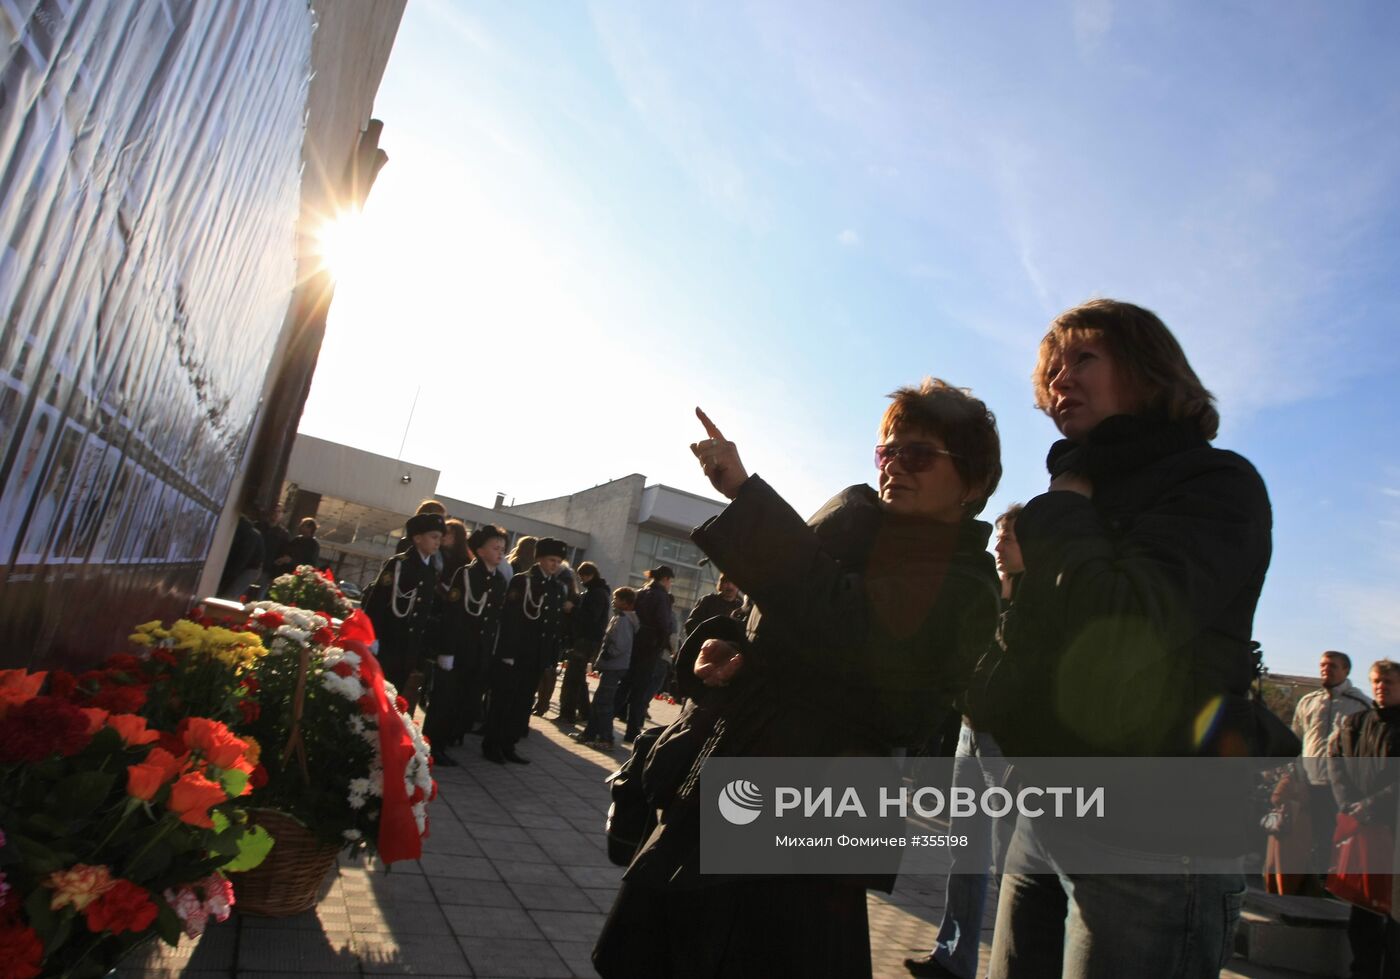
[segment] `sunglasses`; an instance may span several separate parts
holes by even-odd
[[[959,454],[938,447],[926,442],[890,443],[875,446],[875,463],[878,469],[882,471],[897,458],[905,470],[911,474],[923,472],[931,468],[940,456],[947,456],[951,458],[962,458]]]

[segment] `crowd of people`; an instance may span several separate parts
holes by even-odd
[[[1377,785],[1359,784],[1328,757],[1388,756],[1400,735],[1400,668],[1384,660],[1370,670],[1373,703],[1347,681],[1351,661],[1336,651],[1322,657],[1323,688],[1298,704],[1294,741],[1267,722],[1252,686],[1262,670],[1252,622],[1272,553],[1272,514],[1265,484],[1246,458],[1213,445],[1220,420],[1213,400],[1168,327],[1149,309],[1100,298],[1061,313],[1042,337],[1032,375],[1034,399],[1063,436],[1048,449],[1046,491],[999,514],[994,525],[978,519],[1002,477],[1001,447],[994,414],[968,390],[934,378],[896,391],[878,424],[877,485],[848,487],[806,521],[764,479],[747,471],[735,444],[698,408],[706,437],[689,446],[727,507],[691,534],[721,577],[677,628],[669,567],[651,568],[645,588],[611,588],[591,561],[569,568],[563,541],[522,537],[508,557],[501,527],[467,528],[427,500],[362,600],[376,627],[385,674],[413,704],[426,695],[426,727],[438,765],[474,731],[489,761],[521,764],[531,714],[546,715],[563,663],[559,721],[583,726],[570,736],[595,749],[612,750],[616,719],[641,750],[647,803],[660,816],[636,849],[593,955],[602,977],[870,976],[866,889],[892,889],[892,876],[712,877],[699,873],[699,773],[709,756],[820,757],[923,751],[957,729],[954,783],[990,788],[1008,780],[1005,757],[1184,757],[1304,755],[1288,792],[1312,815],[1310,846],[1331,848],[1338,816],[1381,819]],[[905,960],[912,975],[975,978],[990,875],[1000,877],[990,974],[995,977],[1214,976],[1231,957],[1245,889],[1244,874],[1161,846],[1129,852],[1139,874],[1080,874],[1074,857],[1103,844],[1091,826],[976,816],[953,827],[968,839],[948,875],[946,907],[927,955]],[[1389,918],[1358,910],[1351,927],[1358,976],[1400,975],[1400,935]],[[658,737],[640,738],[653,696],[668,683],[685,693],[681,715]],[[1138,805],[1166,805],[1173,787],[1144,780]],[[296,559],[315,525],[279,546],[275,564]]]

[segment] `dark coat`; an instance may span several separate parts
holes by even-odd
[[[563,605],[568,598],[568,591],[557,575],[548,579],[536,563],[528,572],[515,574],[509,582],[503,602],[500,633],[496,655],[497,660],[511,659],[515,668],[536,675],[546,663],[557,663],[560,655],[563,632]]]
[[[994,634],[998,612],[998,584],[993,560],[986,550],[991,527],[980,521],[951,526],[906,521],[884,511],[871,487],[844,490],[806,524],[760,477],[752,476],[725,510],[691,536],[754,602],[742,644],[746,663],[727,688],[706,688],[659,740],[648,761],[645,778],[649,800],[664,810],[662,821],[638,851],[593,957],[602,975],[728,975],[725,956],[764,944],[782,949],[787,975],[868,975],[870,966],[864,887],[893,888],[893,878],[722,878],[699,875],[699,772],[710,754],[761,756],[883,755],[896,746],[922,744],[956,701]],[[627,942],[669,930],[665,948],[630,956]],[[677,905],[692,926],[673,927],[666,909]],[[667,746],[683,755],[678,779]]]
[[[282,525],[259,520],[255,525],[263,541],[263,550],[264,570],[269,573],[280,574],[286,570],[285,566],[275,565],[276,560],[283,555],[291,537],[287,529]]]
[[[676,628],[672,596],[658,584],[654,582],[639,590],[635,606],[639,627],[633,646],[632,670],[650,669],[667,648]]]
[[[582,595],[572,614],[573,622],[573,637],[575,641],[584,641],[597,645],[601,643],[607,628],[611,612],[611,591],[607,582],[600,577],[595,576],[585,587]]]
[[[1396,808],[1395,763],[1387,765],[1385,759],[1400,758],[1400,707],[1373,708],[1344,717],[1339,724],[1337,733],[1329,745],[1329,778],[1339,811],[1359,803],[1364,805],[1363,822],[1377,821],[1393,826]]]
[[[448,583],[442,606],[441,649],[444,654],[456,656],[464,672],[475,672],[484,665],[496,648],[502,609],[507,589],[505,577],[499,570],[490,571],[478,560],[458,569]]]
[[[294,572],[296,568],[305,565],[319,567],[320,548],[319,543],[315,537],[298,535],[290,540],[283,549],[282,557],[290,558],[290,563],[283,562],[280,566],[283,573]]]
[[[436,655],[439,641],[440,607],[437,572],[431,561],[425,563],[415,550],[395,555],[386,561],[377,577],[362,598],[362,607],[373,622],[386,672],[390,670],[392,658],[396,664],[406,663],[410,670],[418,667],[418,657]],[[398,576],[396,596],[395,572]]]
[[[1073,492],[1048,492],[1029,500],[1015,524],[1026,568],[1004,625],[1005,652],[979,671],[971,712],[980,729],[990,730],[1008,755],[1140,756],[1235,752],[1197,739],[1194,728],[1211,702],[1223,705],[1219,717],[1238,717],[1255,672],[1251,636],[1254,613],[1271,555],[1271,510],[1265,486],[1250,463],[1237,454],[1211,447],[1191,426],[1116,415],[1095,428],[1081,445],[1061,440],[1049,453],[1050,472],[1078,472],[1092,480],[1092,499]],[[1217,740],[1227,732],[1218,724],[1211,732]]]
[[[736,615],[743,606],[743,599],[727,600],[718,592],[705,595],[691,611],[684,624],[683,631],[687,636],[702,622],[715,617],[730,617]]]
[[[895,747],[922,745],[957,701],[994,634],[998,612],[998,586],[993,559],[985,550],[991,526],[976,520],[953,526],[903,521],[885,512],[869,486],[852,487],[833,499],[807,525],[760,477],[749,478],[727,509],[695,531],[692,538],[755,602],[747,625],[744,667],[728,687],[710,689],[696,708],[723,717],[723,730],[706,748],[725,755],[786,756],[886,755]],[[661,856],[669,880],[684,861],[686,873],[697,871],[698,837],[666,845],[657,834],[632,865],[635,870]],[[699,802],[694,794],[675,800],[667,822],[679,822],[680,811]]]

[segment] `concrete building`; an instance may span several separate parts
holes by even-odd
[[[504,527],[513,542],[523,535],[556,537],[568,544],[571,564],[591,559],[612,586],[644,584],[643,571],[665,563],[678,573],[673,589],[678,617],[683,617],[701,596],[714,588],[717,575],[712,567],[700,564],[703,555],[688,537],[690,530],[723,509],[723,503],[663,485],[647,486],[644,475],[633,474],[565,496],[506,507],[499,496],[491,507],[437,494],[438,470],[300,434],[293,445],[282,496],[290,525],[306,515],[318,520],[323,561],[343,580],[366,584],[397,545],[407,517],[428,497],[442,501],[449,514],[473,528],[489,523]]]

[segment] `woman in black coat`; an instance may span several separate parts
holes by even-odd
[[[1251,640],[1254,613],[1271,554],[1271,511],[1264,484],[1247,459],[1210,445],[1220,421],[1212,400],[1167,327],[1149,310],[1114,300],[1094,300],[1058,316],[1044,337],[1033,376],[1037,402],[1065,436],[1049,450],[1049,491],[1027,502],[1015,525],[1026,569],[1004,628],[1005,655],[974,683],[972,719],[995,736],[1007,756],[1170,756],[1259,754],[1247,695],[1258,661]],[[1064,855],[1102,848],[1089,822],[1056,829],[1022,818],[1009,849],[999,903],[991,970],[998,978],[1215,975],[1231,954],[1245,883],[1238,873],[1202,873],[1165,838],[1114,843],[1158,874],[1088,875],[1064,871]],[[1156,811],[1168,806],[1173,790],[1148,776],[1129,804]],[[1220,825],[1244,825],[1244,796],[1238,812],[1220,811]]]
[[[973,519],[997,485],[1001,470],[995,421],[980,400],[939,380],[896,392],[880,427],[880,491],[861,485],[844,490],[806,524],[760,477],[747,475],[735,449],[701,413],[711,438],[692,446],[713,486],[733,502],[692,537],[755,603],[742,642],[706,641],[694,666],[696,696],[652,751],[653,763],[689,729],[705,728],[705,744],[679,791],[651,797],[665,813],[632,862],[594,953],[594,964],[605,979],[624,977],[870,976],[871,966],[864,878],[784,877],[707,878],[699,873],[699,802],[695,777],[709,755],[788,756],[888,755],[895,747],[921,744],[953,706],[995,631],[998,581],[986,547],[991,527]]]

